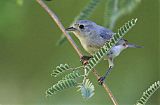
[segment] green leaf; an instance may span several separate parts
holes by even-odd
[[[81,92],[82,96],[86,99],[87,99],[91,98],[94,94],[94,89],[95,91],[94,85],[88,80],[90,79],[86,79],[82,84],[77,87],[81,88],[79,89]]]
[[[104,26],[112,30],[114,27],[116,22],[120,17],[133,11],[136,7],[141,1],[142,0],[106,0],[106,3],[104,15]]]
[[[63,80],[57,81],[59,82],[53,85],[53,86],[46,90],[46,96],[50,96],[57,93],[58,92],[59,92],[65,89],[77,86],[77,82],[73,79],[67,79]]]
[[[61,65],[57,66],[55,70],[53,70],[53,73],[51,75],[55,77],[59,76],[58,75],[63,73],[68,70],[71,70],[71,67],[70,69],[68,64],[59,64]]]
[[[74,71],[64,76],[66,77],[62,78],[62,79],[66,80],[64,79],[75,79],[83,76],[78,72],[80,71],[77,70],[75,71]]]
[[[160,81],[158,81],[156,82],[149,87],[144,93],[143,91],[143,94],[139,100],[137,101],[136,105],[145,105],[146,103],[149,99],[160,87]]]
[[[73,77],[76,76],[80,75],[78,71],[79,70],[85,67],[81,66],[74,68],[69,67],[69,65],[67,64],[60,64],[60,65],[56,67],[56,70],[55,68],[51,74],[51,76],[57,77],[59,75],[67,71],[73,71],[72,73],[68,74],[69,75],[65,77],[67,78],[73,76]],[[73,78],[72,77],[72,79],[73,79]]]

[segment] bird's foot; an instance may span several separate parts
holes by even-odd
[[[98,81],[100,85],[103,85],[105,78],[104,76],[103,76],[99,78]]]
[[[82,56],[80,59],[80,63],[81,61],[83,65],[84,65],[88,64],[88,60],[93,57],[91,56]]]

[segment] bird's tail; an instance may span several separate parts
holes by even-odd
[[[131,48],[143,48],[143,46],[136,45],[131,43],[128,43],[128,47]]]

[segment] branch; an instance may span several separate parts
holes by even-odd
[[[49,9],[47,5],[42,1],[44,0],[36,0],[40,5],[44,10],[45,8],[45,10],[51,17],[56,23],[61,30],[64,34],[70,43],[76,51],[81,58],[82,54],[77,46],[71,37],[68,33],[69,32],[66,32],[64,27],[54,12]]]
[[[82,53],[81,52],[77,46],[76,44],[68,33],[69,32],[66,32],[64,27],[54,12],[49,9],[47,5],[42,1],[44,0],[36,0],[40,5],[51,17],[56,23],[61,30],[64,34],[70,43],[76,51],[79,56],[82,57]],[[118,104],[111,91],[108,86],[104,83],[103,82],[103,86],[105,90],[108,94],[114,105],[118,105]],[[93,74],[97,77],[98,80],[99,76],[96,70],[93,70]]]

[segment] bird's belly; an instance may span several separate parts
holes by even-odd
[[[97,40],[96,40],[93,38],[85,38],[87,39],[82,39],[80,40],[81,44],[86,51],[92,55],[96,52],[104,45],[105,41],[101,39]]]
[[[96,47],[92,45],[86,45],[88,44],[84,45],[83,46],[83,47],[86,51],[92,55],[96,52],[97,52],[99,48]]]

